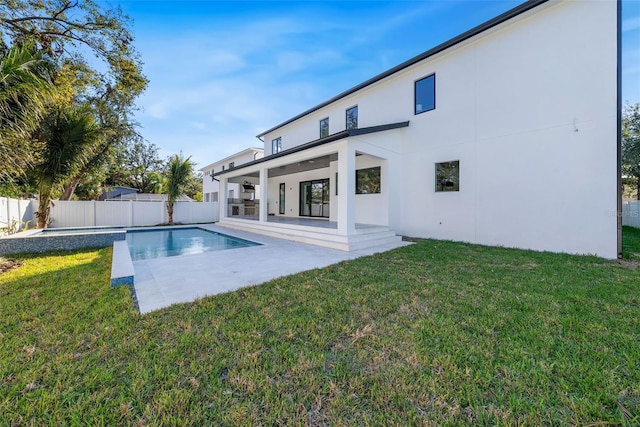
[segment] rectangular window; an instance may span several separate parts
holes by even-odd
[[[234,162],[230,162],[228,168],[229,166],[229,170],[230,169],[234,167]]]
[[[346,128],[347,130],[352,129],[357,129],[358,127],[358,106],[354,106],[346,110]]]
[[[435,73],[429,76],[415,82],[415,115],[435,109]]]
[[[356,194],[375,194],[381,192],[381,169],[378,165],[378,167],[374,167],[365,169],[356,170]]]
[[[282,150],[281,141],[281,137],[279,137],[277,138],[272,140],[272,154],[274,154],[278,153]]]
[[[435,192],[446,192],[459,191],[459,161],[452,161],[448,162],[436,163],[435,168]]]
[[[338,193],[338,172],[336,172],[335,175],[335,194],[337,197]]]
[[[320,138],[328,137],[329,133],[329,119],[327,116],[327,118],[320,120],[320,127],[319,125],[320,133]]]
[[[212,195],[212,202],[218,202],[218,192],[213,192]]]
[[[279,214],[285,214],[285,183],[280,183],[279,186]]]
[[[205,200],[203,201],[208,202],[210,201],[210,197],[209,193],[205,193]]]
[[[329,218],[330,208],[329,210],[330,194],[329,179],[322,179],[312,181],[300,182],[300,216],[320,217]]]

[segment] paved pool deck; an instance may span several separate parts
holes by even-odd
[[[276,278],[330,265],[343,261],[390,250],[410,244],[406,242],[402,242],[355,251],[347,252],[240,231],[214,225],[198,225],[202,228],[253,241],[263,245],[180,256],[134,261],[135,279],[134,285],[140,311],[143,314],[179,303],[191,302],[203,297],[233,291],[243,287],[258,285]]]

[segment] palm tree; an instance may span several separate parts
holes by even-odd
[[[191,157],[184,159],[179,155],[174,155],[169,159],[168,168],[166,175],[166,190],[168,198],[167,203],[168,222],[171,226],[173,223],[173,212],[174,204],[179,197],[185,194],[185,191],[193,171],[193,165],[190,160]]]
[[[10,49],[4,48],[0,44],[0,162],[2,166],[0,170],[0,180],[11,181],[22,173],[30,161],[32,156],[31,148],[32,134],[42,118],[47,101],[52,93],[54,88],[51,77],[55,67],[52,61],[40,51],[36,51],[34,43],[29,40],[18,44],[14,44]]]
[[[102,134],[91,109],[85,105],[65,109],[60,108],[46,116],[40,131],[40,137],[43,147],[40,162],[34,167],[33,172],[38,184],[39,198],[39,206],[36,214],[37,220],[37,228],[46,228],[49,222],[50,202],[55,195],[61,191],[65,183],[75,175],[85,164],[92,154]]]

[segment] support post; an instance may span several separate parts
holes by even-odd
[[[267,222],[268,216],[268,170],[263,167],[260,171],[260,192],[259,215],[259,222]]]
[[[341,144],[338,150],[338,202],[337,225],[338,233],[342,235],[351,235],[355,234],[355,149],[349,146],[348,140]]]

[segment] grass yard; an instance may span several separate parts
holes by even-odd
[[[233,425],[504,425],[638,425],[640,409],[640,269],[636,261],[640,252],[640,230],[625,229],[626,262],[426,240],[408,247],[280,279],[262,285],[139,316],[127,288],[109,289],[110,249],[17,256],[24,264],[0,275],[0,425]]]

